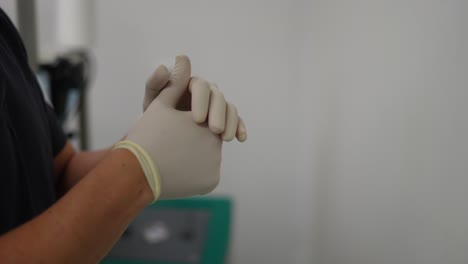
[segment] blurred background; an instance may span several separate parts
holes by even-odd
[[[145,80],[162,60],[183,53],[191,57],[193,73],[217,83],[227,98],[237,106],[247,125],[249,138],[246,144],[230,143],[224,145],[222,178],[214,196],[229,197],[233,202],[227,263],[405,264],[468,264],[468,139],[468,2],[464,0],[317,0],[198,1],[97,0],[92,3],[85,21],[91,21],[92,41],[81,45],[94,57],[96,73],[86,95],[88,112],[89,149],[109,147],[122,137],[141,113]],[[59,0],[36,0],[38,59],[46,63],[65,50],[57,35],[61,9],[57,8]],[[16,20],[17,7],[14,0],[0,0],[2,7]]]

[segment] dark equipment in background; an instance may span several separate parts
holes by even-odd
[[[28,61],[30,66],[36,73],[40,79],[46,80],[46,84],[42,83],[42,87],[46,92],[46,97],[51,98],[51,102],[60,121],[65,131],[75,146],[82,150],[88,149],[89,145],[88,137],[87,98],[86,92],[89,84],[91,69],[90,57],[86,50],[73,50],[57,57],[53,62],[45,64],[41,64],[38,54],[38,43],[37,38],[38,24],[36,4],[36,0],[16,0],[17,9],[18,25],[19,31],[23,39],[28,55]],[[78,119],[78,124],[69,125],[76,122],[75,118]]]
[[[82,150],[86,150],[89,146],[88,137],[87,96],[87,92],[91,76],[91,64],[90,55],[85,51],[73,51],[62,55],[57,58],[51,63],[39,65],[39,75],[46,75],[47,83],[47,88],[54,110],[68,137]],[[77,123],[77,125],[69,125],[73,122]]]

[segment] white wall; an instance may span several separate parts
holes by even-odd
[[[468,180],[467,176],[468,168],[468,105],[465,101],[468,97],[468,22],[466,1],[439,1],[433,0],[405,1],[326,0],[314,2],[315,15],[310,21],[321,21],[320,25],[314,33],[316,47],[311,47],[311,54],[321,54],[316,61],[311,61],[304,67],[324,64],[319,73],[323,78],[320,84],[324,90],[330,90],[337,110],[328,114],[335,127],[329,138],[328,167],[323,182],[322,209],[319,213],[323,222],[321,236],[322,247],[320,263],[345,264],[438,264],[442,263],[459,264],[468,262]]]

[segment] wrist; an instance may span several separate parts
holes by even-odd
[[[153,192],[151,188],[146,179],[146,177],[140,163],[133,153],[127,149],[120,148],[114,149],[111,153],[111,155],[116,162],[119,167],[123,172],[131,177],[135,180],[135,186],[143,186],[140,190],[138,200],[146,206],[155,200]]]
[[[149,186],[152,191],[154,200],[155,201],[160,197],[161,193],[161,181],[158,169],[156,167],[151,156],[143,147],[136,143],[132,141],[128,140],[118,142],[113,149],[119,149],[121,148],[126,149],[131,152],[138,161]]]

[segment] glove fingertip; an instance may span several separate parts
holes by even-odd
[[[237,135],[237,138],[240,143],[241,141],[241,143],[246,141],[247,139],[247,134],[245,133],[241,133]]]
[[[247,139],[247,133],[245,125],[243,120],[240,116],[239,118],[238,125],[236,133],[236,136],[239,142],[245,142]]]

